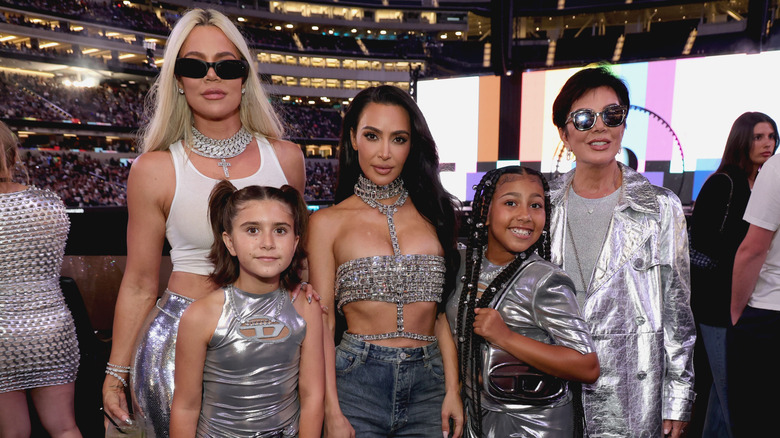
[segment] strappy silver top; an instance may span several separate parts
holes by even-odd
[[[404,331],[403,304],[425,301],[441,302],[445,279],[446,266],[444,257],[436,255],[427,255],[416,254],[412,255],[377,256],[354,259],[340,265],[337,270],[335,292],[338,309],[343,315],[342,307],[350,302],[364,300],[397,303],[397,331],[374,335],[353,335],[360,340],[368,341],[395,338],[399,337],[432,342],[436,340],[435,336],[417,334]]]

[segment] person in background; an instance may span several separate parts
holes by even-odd
[[[129,417],[124,388],[130,384],[134,410],[151,423],[158,438],[168,437],[170,409],[173,392],[175,338],[181,314],[191,302],[218,288],[208,277],[214,267],[207,257],[213,241],[207,211],[209,193],[219,180],[228,179],[237,187],[256,185],[280,187],[287,183],[303,193],[305,180],[303,154],[298,146],[282,140],[282,128],[260,83],[254,59],[238,29],[226,16],[213,10],[193,9],[184,14],[174,27],[166,44],[164,64],[150,94],[152,117],[141,138],[142,154],[133,162],[128,181],[127,267],[120,287],[114,318],[112,347],[103,388],[104,408],[109,415],[122,421]],[[158,281],[163,242],[168,239],[173,270],[162,298],[158,301]]]
[[[0,437],[30,436],[31,426],[27,397],[29,393],[42,424],[52,438],[80,438],[81,434],[75,420],[74,393],[79,361],[79,351],[74,322],[60,287],[59,279],[70,223],[61,199],[53,192],[14,182],[14,168],[19,160],[16,137],[4,123],[0,122]]]
[[[777,126],[774,120],[765,114],[758,112],[746,112],[736,119],[730,131],[719,167],[704,183],[694,205],[690,228],[692,248],[710,258],[716,265],[695,262],[696,256],[691,259],[691,305],[707,355],[713,380],[706,411],[702,433],[704,437],[731,437],[726,366],[726,332],[731,323],[730,312],[732,274],[735,255],[750,226],[743,218],[759,170],[774,153],[778,145]]]
[[[780,360],[780,247],[777,230],[780,224],[780,157],[776,154],[766,162],[756,179],[744,216],[750,226],[735,256],[732,285],[731,318],[733,326],[728,332],[727,349],[727,367],[730,409],[734,436],[739,438],[771,435],[775,429],[780,405],[776,396],[780,391],[780,380],[776,379],[777,365]]]
[[[603,66],[581,70],[568,79],[553,103],[553,121],[565,146],[576,156],[576,167],[551,183],[552,214],[551,218],[552,262],[561,266],[574,281],[582,314],[589,325],[598,356],[601,374],[595,384],[584,384],[582,394],[587,436],[680,436],[689,420],[694,399],[693,352],[696,336],[690,304],[690,281],[686,222],[680,201],[670,190],[652,185],[645,177],[618,162],[616,156],[621,146],[630,101],[626,84]]]

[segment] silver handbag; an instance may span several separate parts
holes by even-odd
[[[483,362],[482,375],[482,384],[484,391],[489,397],[498,402],[531,405],[550,405],[565,396],[568,390],[568,381],[543,372],[518,359],[509,353],[487,342],[483,342],[481,348]],[[505,297],[507,292],[519,277],[521,272],[528,266],[534,262],[532,261],[522,267],[507,284],[501,294],[494,298],[492,308],[498,308]]]

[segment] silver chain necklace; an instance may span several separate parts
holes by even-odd
[[[221,161],[217,165],[223,168],[226,179],[230,177],[228,169],[231,165],[225,159],[236,157],[245,151],[252,138],[252,134],[242,126],[240,130],[230,138],[217,140],[208,137],[203,134],[193,125],[191,129],[193,137],[193,144],[192,149],[194,153],[202,157],[219,159]]]
[[[408,191],[404,188],[402,178],[398,178],[386,186],[381,186],[377,185],[362,175],[361,174],[354,188],[355,194],[364,202],[371,207],[376,209],[387,217],[387,221],[394,255],[397,256],[401,255],[396,232],[393,216],[397,211],[405,202],[408,196]],[[400,287],[400,282],[396,280],[397,284],[393,286],[397,291],[397,298],[396,302],[397,310],[397,332],[404,332],[404,325],[403,308],[404,304],[403,295],[403,291]],[[379,199],[388,199],[400,195],[396,201],[392,204],[388,205],[378,202]],[[376,337],[363,337],[364,340],[373,339]],[[382,339],[380,335],[375,339]]]

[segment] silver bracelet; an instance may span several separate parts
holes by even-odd
[[[130,372],[131,368],[130,366],[124,366],[113,364],[109,362],[107,362],[107,368],[110,369],[121,372]]]
[[[126,389],[128,386],[128,384],[126,380],[114,371],[108,368],[105,370],[105,374],[110,375],[114,377],[120,381]]]

